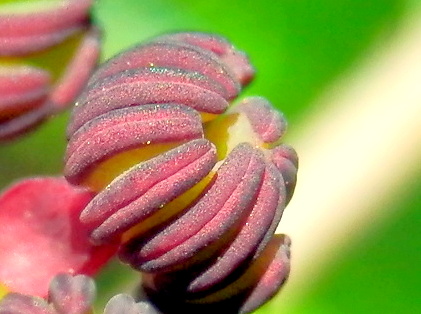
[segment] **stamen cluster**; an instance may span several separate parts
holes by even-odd
[[[200,33],[178,33],[161,36],[122,53],[104,64],[93,76],[83,94],[78,98],[68,129],[69,142],[65,159],[65,176],[71,183],[87,186],[98,193],[81,213],[80,220],[91,229],[91,240],[98,244],[120,241],[120,259],[143,273],[143,287],[147,295],[164,313],[197,311],[212,312],[221,309],[226,312],[244,313],[252,311],[274,295],[289,275],[289,237],[273,234],[295,187],[298,162],[294,149],[279,142],[286,129],[286,119],[263,97],[250,97],[231,107],[230,102],[236,98],[241,89],[251,81],[254,71],[246,56],[222,37]]]
[[[65,108],[72,103],[84,86],[97,62],[99,54],[99,31],[92,26],[89,17],[89,10],[94,0],[61,0],[47,4],[41,0],[39,5],[35,2],[31,4],[25,3],[0,4],[0,141],[9,140],[30,130],[51,115]]]

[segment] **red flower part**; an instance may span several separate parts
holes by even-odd
[[[25,180],[12,186],[0,196],[0,222],[3,227],[0,239],[0,251],[4,253],[0,254],[0,282],[8,287],[11,291],[40,296],[45,296],[51,279],[59,272],[93,274],[101,268],[115,252],[116,248],[114,244],[103,246],[92,246],[88,239],[88,228],[78,220],[80,212],[92,198],[92,194],[84,189],[76,188],[70,185],[62,178],[37,178]],[[35,270],[34,265],[42,265]]]
[[[0,87],[0,141],[12,139],[32,129],[50,115],[67,107],[78,95],[87,81],[99,57],[99,32],[90,24],[88,15],[92,0],[62,0],[44,7],[35,3],[30,9],[24,8],[19,10],[19,3],[13,4],[2,4],[0,16],[0,80],[2,87]]]
[[[168,297],[168,307],[176,303],[175,309],[203,304],[218,308],[222,304],[234,309],[250,309],[263,303],[279,288],[288,275],[289,267],[288,241],[273,236],[285,206],[293,192],[297,167],[295,151],[279,143],[286,129],[286,119],[263,97],[249,97],[231,109],[226,110],[228,101],[237,95],[238,87],[249,82],[253,71],[246,58],[223,39],[215,35],[179,33],[163,36],[123,53],[107,62],[93,77],[74,110],[68,130],[69,141],[64,175],[73,183],[86,185],[99,192],[82,213],[81,220],[91,229],[91,240],[97,244],[121,239],[120,259],[146,274],[145,287],[149,295],[168,312],[164,299]],[[282,280],[275,279],[271,274],[279,274]]]

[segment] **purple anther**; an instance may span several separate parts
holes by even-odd
[[[288,278],[290,271],[290,249],[291,241],[288,236],[276,234],[268,244],[267,255],[262,254],[262,256],[258,259],[264,260],[268,260],[266,267],[262,267],[263,273],[259,274],[257,282],[247,295],[238,313],[244,314],[253,312],[255,310],[274,296],[279,290]]]
[[[272,106],[268,100],[262,97],[248,97],[243,100],[234,108],[233,112],[240,112],[246,114],[254,131],[264,143],[272,143],[278,141],[284,134],[286,132],[287,124],[286,120],[282,114]]]
[[[69,143],[66,156],[64,174],[70,182],[78,183],[99,163],[121,152],[154,144],[177,142],[184,142],[204,136],[198,113],[190,108],[182,105],[175,105],[165,104],[163,105],[148,105],[137,107],[130,107],[111,111],[95,118],[87,123],[74,134]]]
[[[296,152],[290,145],[282,144],[272,149],[271,154],[271,160],[276,166],[279,170],[284,180],[287,193],[286,203],[287,205],[293,195],[295,188],[297,179],[298,161],[298,157]]]
[[[78,95],[83,89],[99,59],[100,49],[100,33],[98,29],[93,28],[83,35],[83,38],[80,44],[69,63],[65,69],[63,74],[55,84],[50,96],[50,98],[54,111],[60,111],[66,108]]]
[[[10,12],[0,13],[0,56],[10,56],[25,55],[46,49],[61,42],[70,36],[83,30],[88,24],[88,13],[89,9],[92,4],[93,0],[61,0],[50,7],[33,12],[23,13],[16,13]]]
[[[190,44],[212,52],[219,56],[222,62],[224,62],[234,76],[242,86],[249,84],[254,77],[255,71],[244,52],[235,49],[231,43],[224,38],[218,35],[195,32],[183,32],[160,36],[154,40],[158,41],[162,40],[169,41],[176,41]]]
[[[6,64],[0,67],[0,141],[10,140],[33,129],[45,119],[69,106],[82,90],[97,63],[100,48],[99,37],[99,31],[92,26],[89,17],[89,9],[93,2],[92,0],[59,0],[47,4],[42,2],[20,12],[18,3],[15,9],[13,5],[5,4],[0,15],[0,59]]]
[[[125,231],[159,211],[169,202],[192,187],[207,175],[213,167],[216,161],[216,149],[208,140],[198,139],[186,143],[156,157],[135,166],[117,178],[103,191],[98,194],[88,205],[81,214],[81,219],[85,224],[89,224],[93,230],[91,237],[94,242],[104,242],[108,239],[121,235]]]
[[[251,212],[234,241],[219,255],[217,260],[209,266],[188,285],[187,292],[192,294],[199,293],[206,290],[213,290],[222,284],[225,279],[235,271],[259,256],[262,251],[272,237],[276,227],[280,220],[285,206],[285,187],[278,171],[272,164],[268,164],[266,167],[262,185],[256,197],[254,205]]]
[[[247,144],[241,144],[231,153],[218,171],[215,180],[191,208],[187,208],[177,219],[163,226],[150,237],[136,239],[126,245],[121,255],[122,259],[131,263],[134,268],[149,272],[161,271],[181,266],[192,258],[197,258],[196,254],[207,248],[210,252],[204,256],[210,256],[231,241],[252,209],[252,205],[261,186],[265,165],[261,154]]]
[[[223,95],[228,99],[233,99],[238,95],[240,88],[239,83],[231,76],[226,67],[215,54],[195,46],[181,43],[171,42],[150,42],[133,48],[113,58],[102,66],[100,70],[93,76],[91,82],[107,77],[126,70],[132,70],[142,68],[152,68],[156,67],[160,68],[179,69],[195,73],[199,73],[220,86],[223,91]]]
[[[165,103],[182,104],[190,107],[200,112],[204,112],[216,114],[221,113],[227,108],[228,104],[226,100],[221,96],[221,90],[211,81],[205,77],[196,73],[188,72],[181,70],[158,68],[139,68],[141,69],[126,71],[103,79],[91,85],[88,90],[79,97],[77,104],[74,109],[71,121],[68,127],[68,138],[84,124],[95,117],[113,110],[133,106],[149,104],[161,104]]]

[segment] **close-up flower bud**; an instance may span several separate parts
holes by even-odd
[[[92,189],[96,194],[81,213],[80,219],[90,230],[91,242],[98,244],[120,242],[119,258],[142,273],[144,293],[165,313],[226,310],[230,313],[248,313],[259,307],[276,293],[288,277],[290,266],[290,241],[287,236],[274,234],[283,212],[294,191],[298,161],[295,151],[281,142],[287,126],[285,118],[264,97],[249,97],[231,105],[243,87],[252,81],[254,70],[245,54],[220,36],[202,33],[175,33],[157,37],[121,53],[103,64],[93,75],[87,87],[77,100],[68,128],[68,141],[64,173],[69,182]]]
[[[88,14],[93,0],[63,0],[46,2],[41,0],[34,0],[29,6],[26,2],[16,1],[8,1],[0,4],[0,141],[10,140],[32,129],[50,116],[67,108],[81,92],[98,60],[100,48],[99,31],[92,23]]]

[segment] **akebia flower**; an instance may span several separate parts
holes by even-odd
[[[89,19],[89,10],[92,4],[93,0],[62,0],[49,2],[37,0],[30,3],[15,1],[0,4],[0,141],[11,139],[31,129],[52,114],[62,110],[72,103],[86,83],[99,57],[99,32],[91,23]]]
[[[49,284],[53,277],[60,273],[93,275],[116,253],[116,244],[109,244],[101,246],[93,246],[88,239],[88,227],[80,222],[78,218],[81,211],[92,198],[92,193],[85,189],[73,187],[63,178],[44,177],[40,178],[27,179],[13,185],[0,195],[0,222],[1,226],[0,247],[0,299],[6,293],[20,293],[43,297],[47,295]]]
[[[91,229],[91,242],[98,244],[120,241],[119,258],[143,273],[143,287],[147,295],[164,313],[201,312],[247,313],[257,308],[277,292],[289,274],[290,240],[286,235],[273,235],[295,187],[298,160],[294,149],[280,141],[287,127],[284,117],[263,97],[250,97],[230,106],[243,87],[251,81],[254,71],[245,55],[220,36],[198,33],[177,33],[158,37],[122,53],[102,65],[90,80],[87,87],[77,100],[68,129],[68,145],[65,160],[65,176],[72,183],[89,187],[97,193],[81,213],[80,220]]]

